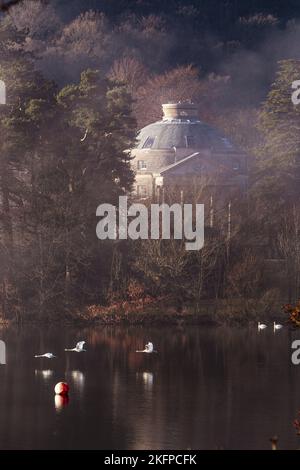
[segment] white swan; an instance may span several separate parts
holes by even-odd
[[[56,358],[58,356],[56,356],[51,353],[44,353],[46,354],[38,355],[33,356],[36,358],[40,358],[44,357],[50,359]]]
[[[258,331],[262,330],[268,327],[267,326],[267,325],[262,323],[258,322]]]
[[[155,351],[154,348],[153,344],[152,342],[148,342],[145,346],[145,349],[143,350],[138,350],[135,352],[142,353],[157,353],[156,349]]]
[[[65,349],[65,351],[81,352],[86,351],[83,347],[85,343],[85,341],[81,341],[76,344],[75,348],[69,349]]]
[[[279,329],[283,328],[283,325],[279,324],[276,324],[276,322],[273,322],[273,326],[274,332],[277,330],[281,330]]]

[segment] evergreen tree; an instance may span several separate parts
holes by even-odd
[[[261,196],[263,193],[263,198],[266,202],[269,208],[274,207],[275,199],[278,204],[276,210],[287,204],[293,204],[299,198],[300,184],[300,106],[295,106],[292,101],[292,83],[300,78],[300,61],[296,60],[284,60],[279,63],[279,68],[275,82],[273,84],[270,92],[260,114],[258,128],[262,132],[264,140],[258,151],[257,166],[258,166],[257,183],[253,188]]]
[[[26,167],[25,156],[30,149],[35,138],[26,112],[26,108],[32,98],[43,97],[54,98],[55,89],[53,84],[47,81],[35,70],[30,56],[20,50],[20,45],[24,37],[14,29],[10,22],[2,20],[0,24],[0,48],[2,60],[0,66],[0,79],[4,81],[7,93],[6,104],[0,107],[0,128],[1,132],[0,155],[0,184],[1,206],[1,253],[2,257],[1,270],[1,294],[3,312],[7,312],[9,309],[18,307],[17,279],[19,272],[17,268],[18,262],[18,242],[21,238],[22,214],[22,209],[26,192],[25,183],[28,168]]]
[[[115,87],[113,83],[102,77],[99,71],[88,70],[82,74],[80,83],[76,85],[69,85],[58,93],[55,105],[51,109],[44,100],[32,100],[27,110],[31,120],[39,128],[40,136],[35,149],[32,174],[32,190],[35,195],[28,209],[28,217],[35,229],[32,244],[36,245],[34,266],[38,267],[36,279],[39,295],[39,308],[45,310],[54,304],[64,308],[70,308],[87,302],[103,300],[109,277],[112,245],[107,242],[101,242],[96,238],[95,229],[97,221],[95,215],[97,206],[103,202],[117,204],[119,195],[130,189],[133,177],[129,164],[130,156],[126,150],[132,146],[135,136],[135,122],[131,115],[131,99],[124,87]]]

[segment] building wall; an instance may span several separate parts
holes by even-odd
[[[158,172],[162,169],[176,162],[181,160],[189,155],[199,151],[198,149],[189,148],[187,149],[176,149],[176,153],[174,149],[167,150],[139,149],[135,149],[130,153],[133,158],[131,163],[135,171],[139,171],[138,162],[144,161],[147,166],[147,171],[152,172]]]
[[[146,173],[144,174],[136,174],[135,182],[134,187],[134,193],[140,198],[152,196],[153,195],[154,179],[152,174],[150,173]]]
[[[143,150],[138,150],[132,151],[133,160],[132,161],[133,168],[139,172],[138,163],[144,161],[147,167],[147,171],[156,172],[160,169],[170,165],[174,162],[174,150],[167,150],[163,151],[159,150],[152,150],[147,149]]]

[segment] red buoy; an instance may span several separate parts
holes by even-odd
[[[55,394],[60,395],[68,395],[69,389],[69,387],[67,383],[63,382],[58,382],[60,383],[57,383],[54,390],[55,390]]]

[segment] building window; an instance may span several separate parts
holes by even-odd
[[[147,197],[148,195],[148,190],[146,185],[138,185],[137,188],[137,195],[140,197]]]
[[[186,146],[188,148],[195,148],[195,141],[194,136],[190,135],[186,135],[188,136],[185,136]]]
[[[147,168],[147,163],[143,160],[138,160],[137,163],[137,169],[140,170],[146,170]]]
[[[142,147],[143,148],[152,148],[153,145],[155,140],[155,137],[149,137],[151,136],[147,137]]]

